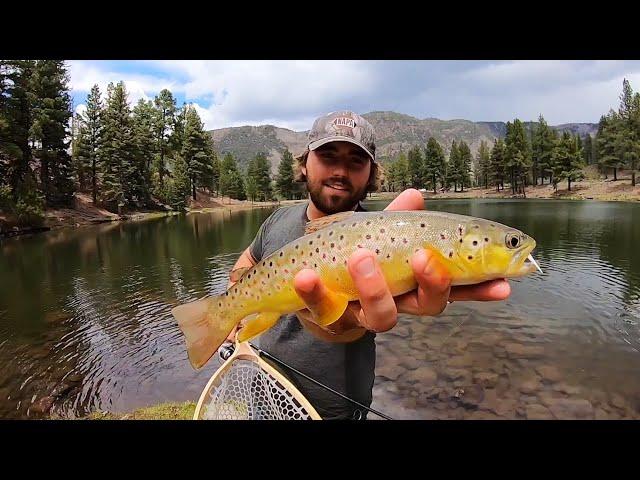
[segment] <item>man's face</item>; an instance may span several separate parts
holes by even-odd
[[[371,161],[367,153],[359,147],[348,142],[332,142],[309,152],[306,164],[301,170],[306,176],[308,189],[312,201],[318,209],[328,215],[344,211],[352,210],[365,195],[371,170]]]

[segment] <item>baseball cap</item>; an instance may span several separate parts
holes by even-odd
[[[346,141],[361,147],[371,158],[375,163],[375,132],[373,126],[365,119],[361,116],[351,111],[335,111],[322,116],[316,119],[308,135],[308,149],[313,150],[328,143],[336,141]]]

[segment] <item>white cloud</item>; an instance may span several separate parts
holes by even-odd
[[[194,103],[207,129],[246,125],[272,124],[298,131],[307,130],[318,115],[343,108],[363,113],[376,110],[393,110],[422,118],[433,117],[443,119],[463,118],[471,120],[504,121],[515,119],[535,120],[541,112],[551,124],[574,122],[597,122],[600,116],[617,105],[623,77],[629,78],[634,89],[640,90],[640,62],[618,61],[392,61],[143,61],[123,63],[122,73],[114,62],[71,61],[71,85],[75,91],[88,92],[94,83],[98,83],[104,95],[108,82],[125,81],[132,107],[139,98],[152,99],[163,87]]]

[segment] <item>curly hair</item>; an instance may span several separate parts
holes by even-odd
[[[382,166],[375,162],[371,162],[371,170],[366,191],[365,193],[374,192],[378,191],[381,187],[383,175]],[[294,172],[294,182],[306,183],[306,176],[302,171],[301,167],[305,166],[309,155],[309,151],[307,148],[303,153],[295,157]]]

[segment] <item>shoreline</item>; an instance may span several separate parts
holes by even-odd
[[[145,210],[128,212],[121,215],[93,206],[88,195],[77,193],[74,208],[54,209],[45,211],[43,224],[39,226],[32,225],[20,227],[14,221],[0,215],[0,239],[68,228],[74,228],[103,223],[120,222],[134,222],[184,214],[209,213],[220,211],[237,211],[261,208],[271,208],[295,204],[306,201],[306,199],[262,202],[241,201],[224,197],[209,197],[198,192],[197,198],[185,212],[153,210]],[[421,191],[425,200],[483,199],[566,200],[582,201],[587,200],[598,201],[640,203],[640,183],[635,187],[631,186],[629,179],[620,177],[617,181],[610,180],[585,180],[573,183],[571,192],[565,188],[555,191],[550,184],[529,186],[525,189],[525,197],[521,194],[512,194],[510,188],[497,192],[495,188],[473,187],[462,192],[439,192],[435,194],[431,191]],[[367,200],[392,200],[401,192],[376,192],[367,197]]]

